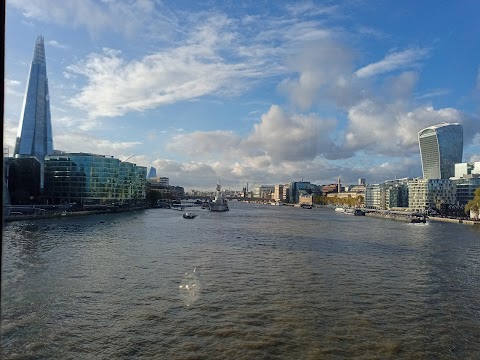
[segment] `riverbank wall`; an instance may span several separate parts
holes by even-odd
[[[105,214],[126,212],[130,212],[147,209],[149,207],[134,207],[136,208],[121,209],[107,210],[109,209],[93,210],[77,211],[61,212],[57,212],[42,214],[36,214],[16,215],[4,216],[3,221],[6,222],[18,221],[27,220],[36,220],[54,218],[58,218],[78,216],[94,215]]]
[[[368,216],[397,220],[410,222],[411,217],[410,213],[396,211],[380,210],[365,209],[365,215]],[[480,220],[466,219],[460,219],[440,217],[427,217],[427,221],[444,222],[461,224],[474,225],[480,225]]]

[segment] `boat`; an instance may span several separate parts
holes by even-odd
[[[363,210],[355,208],[348,208],[338,207],[334,210],[337,212],[342,213],[349,215],[360,216],[364,216],[365,214],[365,212]]]
[[[271,202],[270,205],[277,206],[285,205],[282,203],[284,202],[278,201],[274,201],[276,202]]]
[[[210,211],[219,212],[229,211],[229,209],[227,201],[225,197],[224,192],[221,191],[221,186],[218,182],[217,184],[216,191],[214,199],[209,203],[209,207]]]
[[[426,223],[426,216],[424,214],[420,214],[416,213],[417,214],[412,214],[410,218],[410,222],[413,223]]]
[[[194,219],[197,215],[193,213],[187,212],[186,211],[183,215],[183,218],[188,219]]]

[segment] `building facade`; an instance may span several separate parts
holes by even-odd
[[[288,191],[289,193],[289,203],[295,203],[295,204],[299,203],[300,195],[311,194],[316,194],[320,195],[322,192],[322,187],[309,182],[301,181],[299,182],[294,182],[290,183]]]
[[[382,199],[384,199],[383,192],[383,184],[368,184],[367,186],[366,184],[365,197],[365,207],[371,209],[383,209],[384,205]]]
[[[169,186],[169,178],[167,177],[159,177],[158,180],[159,183],[164,186]]]
[[[459,205],[465,205],[474,198],[474,193],[477,188],[480,188],[480,162],[476,162],[472,163],[461,163],[455,164],[455,177],[450,179],[456,184],[457,192],[457,201]]]
[[[53,155],[53,143],[50,108],[50,103],[46,65],[44,41],[43,37],[39,36],[36,41],[33,59],[31,64],[27,87],[21,113],[20,123],[18,129],[14,152],[14,156],[21,155],[33,156],[37,158],[41,165],[41,187],[43,187],[44,161],[46,155]]]
[[[409,208],[418,211],[423,211],[429,208],[441,209],[442,204],[457,204],[456,185],[452,180],[446,179],[413,179],[408,181]]]
[[[276,185],[275,186],[273,200],[278,201],[283,201],[284,199],[284,195],[283,197],[284,191],[284,187],[282,184],[278,184]]]
[[[463,127],[457,123],[443,123],[441,124],[432,126],[422,130],[418,134],[419,143],[422,165],[423,179],[448,179],[454,176],[455,164],[462,162],[463,148]]]
[[[409,197],[408,182],[413,179],[405,178],[400,179],[390,180],[384,182],[385,209],[398,208],[409,208]]]
[[[123,162],[113,157],[86,153],[68,153],[61,155],[47,156],[45,160],[45,181],[44,196],[46,204],[76,204],[85,206],[90,205],[134,205],[145,200],[146,192],[146,182],[147,168],[128,162]]]
[[[154,167],[150,167],[147,178],[149,179],[156,178],[157,176],[156,172],[156,168]]]
[[[41,204],[41,190],[40,186],[41,180],[41,165],[37,158],[32,156],[18,156],[14,158],[10,157],[4,159],[4,170],[5,182],[9,200],[11,205],[20,205]]]

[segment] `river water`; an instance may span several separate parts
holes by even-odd
[[[392,220],[338,214],[331,208],[306,209],[230,202],[230,212],[214,213],[195,208],[198,217],[192,220],[183,219],[179,211],[156,209],[127,213],[7,223],[4,227],[2,263],[1,325],[2,359],[345,359],[480,359],[480,227],[445,223],[410,224]]]

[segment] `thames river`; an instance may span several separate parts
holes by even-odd
[[[196,208],[197,217],[193,220],[183,219],[179,210],[155,209],[127,213],[6,223],[3,236],[1,312],[1,350],[3,359],[395,359],[480,359],[480,227],[445,223],[410,224],[399,221],[334,213],[332,208],[306,209],[230,202],[230,212],[214,213]]]

